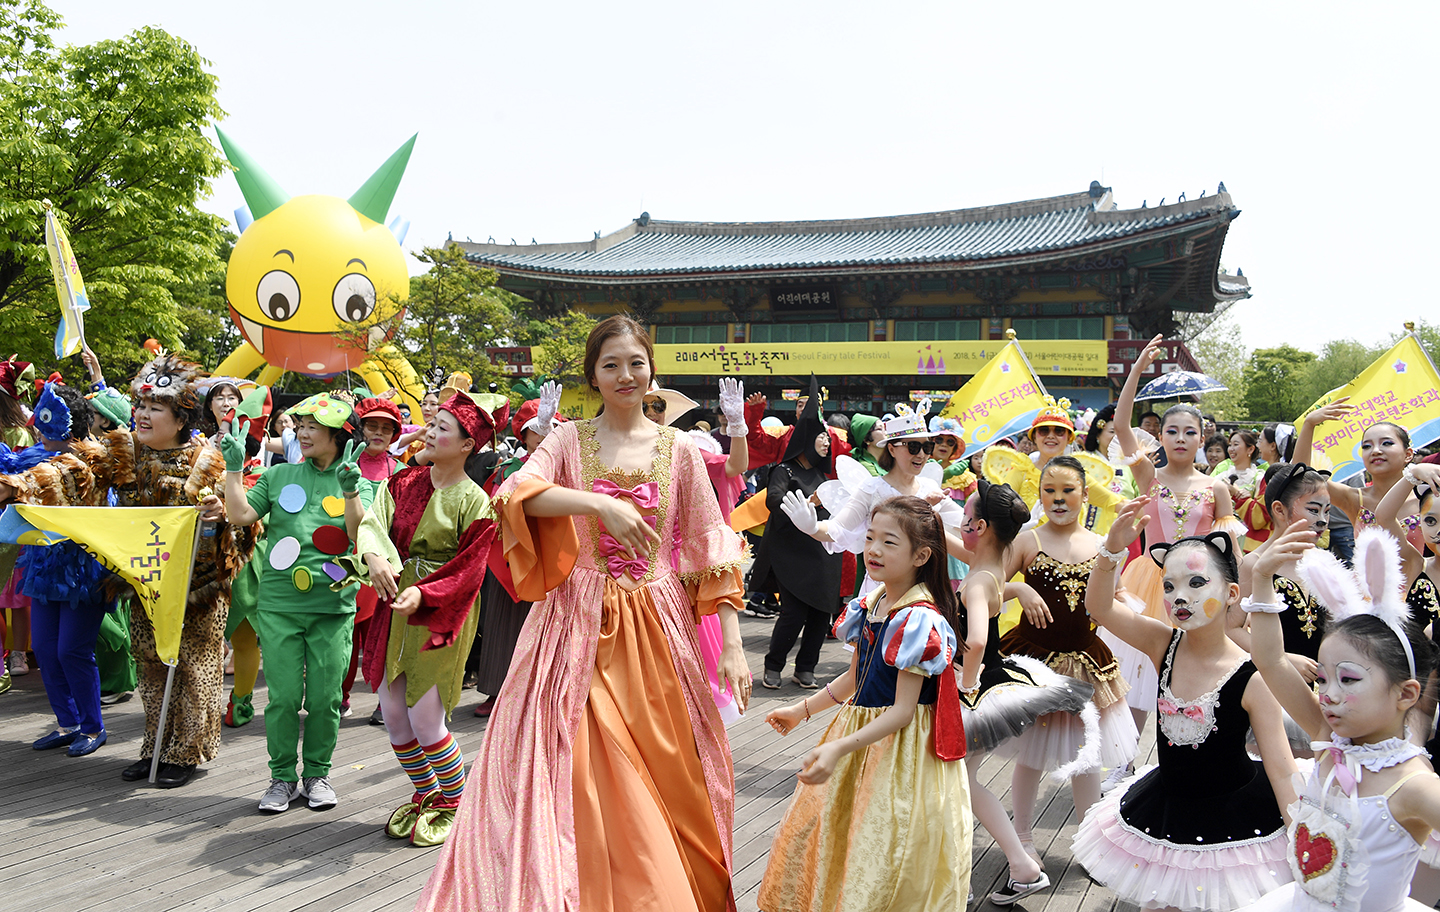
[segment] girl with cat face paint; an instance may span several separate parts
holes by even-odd
[[[1127,548],[1151,519],[1145,496],[1124,505],[1099,552],[1087,585],[1086,609],[1096,622],[1148,657],[1158,671],[1157,726],[1158,767],[1139,771],[1094,806],[1082,821],[1074,840],[1074,856],[1094,878],[1126,901],[1154,908],[1227,911],[1253,902],[1292,879],[1285,862],[1287,833],[1280,808],[1291,801],[1294,763],[1286,744],[1280,708],[1246,654],[1226,634],[1225,615],[1240,593],[1233,541],[1223,532],[1152,546],[1150,553],[1160,569],[1164,621],[1148,617],[1115,598],[1115,573]],[[1246,750],[1247,731],[1253,729],[1264,763],[1252,760]]]

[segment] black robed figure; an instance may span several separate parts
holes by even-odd
[[[779,591],[781,609],[775,623],[762,683],[770,689],[779,688],[789,654],[798,637],[801,644],[795,662],[795,682],[808,690],[817,687],[814,670],[834,613],[839,608],[842,556],[828,553],[823,544],[798,529],[780,507],[783,496],[794,489],[809,498],[832,473],[831,439],[821,416],[822,393],[816,378],[812,373],[809,396],[797,418],[783,458],[771,471],[765,502],[770,512],[764,536],[755,556],[752,578],[756,591]],[[820,520],[828,519],[828,512],[817,506]]]

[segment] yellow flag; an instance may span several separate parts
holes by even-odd
[[[1310,412],[1341,397],[1347,397],[1356,410],[1343,421],[1327,422],[1317,426],[1314,448],[1317,452],[1314,460],[1318,467],[1332,466],[1335,480],[1342,480],[1363,471],[1359,449],[1364,432],[1373,424],[1389,421],[1408,429],[1412,447],[1420,448],[1440,439],[1440,375],[1414,334],[1407,334],[1393,347],[1371,364],[1351,382],[1326,394],[1309,407],[1295,422],[1298,426]]]
[[[55,216],[51,203],[45,199],[45,233],[60,310],[60,318],[55,338],[55,357],[60,359],[79,353],[84,345],[83,315],[90,307],[83,280],[68,238]]]
[[[1018,342],[1013,340],[1007,342],[980,370],[951,397],[939,414],[957,419],[965,430],[967,449],[972,453],[998,440],[1027,430],[1044,403],[1045,388],[1034,375]]]
[[[154,627],[158,656],[169,666],[177,663],[180,635],[193,564],[198,513],[193,507],[58,507],[15,504],[20,516],[51,542],[64,538],[73,540],[108,569],[132,584]]]

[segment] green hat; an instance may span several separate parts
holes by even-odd
[[[286,411],[293,416],[310,416],[326,427],[354,431],[351,421],[353,410],[351,405],[327,392],[308,397]]]
[[[856,413],[851,418],[848,434],[851,445],[856,448],[864,447],[869,436],[879,420],[874,416],[862,413]]]
[[[117,427],[122,428],[128,427],[131,419],[132,407],[130,400],[116,389],[107,387],[90,395],[88,398],[92,407]]]

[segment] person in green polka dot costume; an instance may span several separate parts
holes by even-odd
[[[332,591],[329,583],[344,576],[334,558],[351,550],[353,538],[374,496],[375,484],[362,478],[356,460],[362,447],[355,434],[352,408],[347,402],[324,393],[309,397],[288,411],[297,421],[296,434],[304,461],[270,466],[247,492],[242,481],[246,427],[240,422],[220,442],[226,461],[225,502],[230,521],[248,523],[265,518],[269,548],[260,571],[258,602],[252,621],[265,650],[269,701],[264,714],[272,780],[259,805],[261,812],[282,813],[295,798],[304,797],[312,809],[332,808],[338,801],[329,776],[341,718],[342,685],[351,653],[356,587]],[[303,745],[301,750],[299,712],[302,707],[307,711]],[[304,761],[297,776],[297,761]]]

